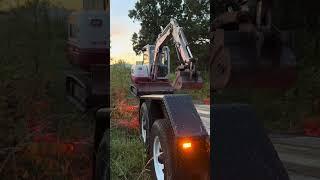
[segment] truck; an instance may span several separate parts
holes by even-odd
[[[210,179],[210,159],[214,158],[210,156],[210,131],[221,135],[222,132],[214,128],[212,120],[212,113],[216,114],[220,122],[225,118],[234,118],[238,116],[246,119],[253,117],[253,113],[247,105],[238,104],[216,105],[207,105],[195,104],[190,95],[184,94],[175,94],[176,90],[183,89],[201,89],[203,82],[199,72],[196,68],[197,59],[193,57],[188,43],[182,29],[175,20],[171,19],[169,23],[158,36],[155,45],[147,45],[142,49],[143,55],[143,63],[132,66],[130,91],[139,99],[139,113],[140,135],[150,161],[151,172],[153,179],[161,180],[166,179]],[[270,24],[270,9],[259,0],[255,3],[256,15],[250,15],[248,1],[236,1],[225,4],[223,12],[216,17],[211,29],[212,33],[210,56],[209,62],[210,66],[211,101],[213,94],[224,88],[237,87],[272,88],[284,88],[290,86],[295,78],[295,58],[291,50],[283,42],[280,32],[274,30]],[[171,83],[168,78],[170,70],[170,50],[165,44],[171,37],[174,42],[179,64],[176,70],[176,79]],[[274,174],[273,178],[287,179],[281,165],[276,165],[271,163]],[[273,154],[271,159],[279,162],[278,158]]]

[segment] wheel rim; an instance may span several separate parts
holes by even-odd
[[[154,168],[157,179],[158,180],[164,180],[164,164],[160,162],[159,163],[159,158],[162,153],[162,151],[160,141],[158,136],[156,136],[154,140],[153,147],[153,156]]]
[[[145,114],[142,115],[141,126],[141,132],[143,143],[146,143],[146,130],[144,126],[145,126],[147,119],[145,118],[147,118]]]

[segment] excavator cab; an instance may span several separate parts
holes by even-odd
[[[160,58],[158,62],[158,68],[157,79],[167,79],[169,78],[170,70],[170,51],[169,47],[165,46],[164,46],[161,53]],[[148,68],[151,72],[151,69],[154,63],[154,50],[155,46],[153,45],[146,45],[143,49],[143,64],[149,65],[148,66]]]
[[[174,90],[169,81],[170,69],[170,49],[166,46],[162,47],[162,52],[160,57],[160,61],[158,61],[157,81],[153,81],[150,75],[154,62],[154,45],[147,45],[142,48],[143,60],[136,64],[131,67],[131,79],[132,83],[130,86],[130,90],[135,96],[139,96],[153,94],[173,94]]]

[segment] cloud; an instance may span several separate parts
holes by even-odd
[[[111,38],[117,38],[125,36],[127,36],[133,32],[131,32],[129,31],[129,27],[124,25],[122,25],[119,23],[112,23],[111,26]]]
[[[113,63],[118,61],[119,60],[124,60],[126,63],[131,64],[135,64],[137,60],[138,61],[141,61],[142,59],[142,55],[137,56],[134,52],[127,52],[129,53],[124,53],[119,55],[115,55],[111,57]]]
[[[111,58],[118,60],[121,59],[127,61],[127,63],[135,64],[135,61],[142,59],[138,56],[136,56],[133,50],[131,39],[134,32],[138,32],[140,28],[139,22],[134,23],[128,16],[128,11],[134,7],[135,1],[129,0],[126,2],[116,0],[112,0],[111,5],[110,24],[111,54]]]

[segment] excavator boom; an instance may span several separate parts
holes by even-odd
[[[167,41],[172,37],[176,48],[180,64],[176,70],[176,77],[172,85],[176,89],[198,89],[202,88],[203,82],[199,72],[196,71],[196,61],[192,54],[187,40],[184,34],[182,26],[181,28],[175,19],[171,19],[170,22],[159,35],[155,44],[154,57],[151,73],[150,75],[155,82],[157,80],[158,68],[159,60],[162,52],[162,48]]]

